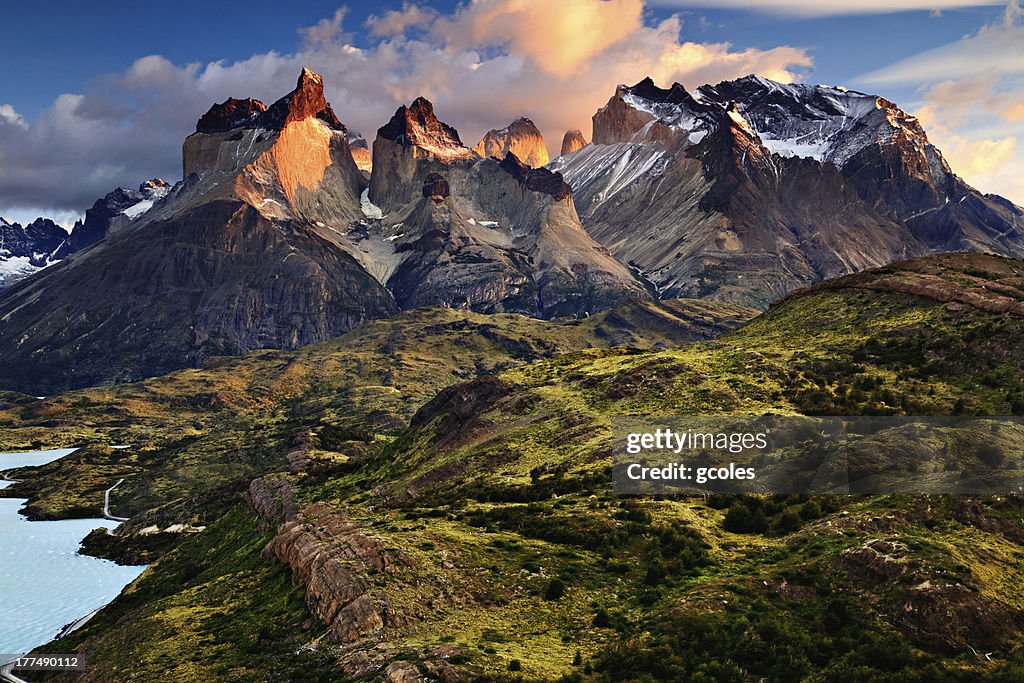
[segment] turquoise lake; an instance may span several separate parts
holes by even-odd
[[[50,641],[63,626],[109,603],[144,570],[144,566],[123,567],[109,561],[78,554],[79,542],[92,530],[98,527],[115,528],[119,523],[101,519],[31,522],[17,512],[26,501],[22,499],[0,498],[0,653],[21,654]],[[0,473],[18,467],[41,465],[71,453],[74,448],[20,453],[0,453]],[[0,489],[11,483],[0,479]]]

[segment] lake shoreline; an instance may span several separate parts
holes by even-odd
[[[28,652],[82,627],[101,609],[112,601],[145,570],[146,565],[123,565],[81,552],[83,540],[99,528],[114,529],[120,523],[99,517],[99,510],[87,517],[71,516],[61,519],[34,520],[22,513],[29,500],[19,494],[9,479],[0,482],[0,558],[9,569],[0,578],[0,651],[15,653]],[[47,451],[28,451],[17,453],[0,453],[0,472],[19,478],[30,468],[43,466],[67,456],[76,449],[54,449]]]

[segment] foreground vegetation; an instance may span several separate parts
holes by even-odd
[[[455,312],[413,314],[295,356],[269,352],[201,371],[53,399],[83,420],[76,426],[41,426],[17,396],[4,413],[15,439],[131,439],[189,429],[188,443],[152,446],[167,459],[149,466],[145,446],[119,456],[99,447],[83,454],[84,469],[101,464],[126,481],[122,504],[136,515],[127,530],[186,519],[209,524],[205,531],[168,540],[166,552],[128,591],[84,628],[47,649],[85,649],[93,656],[95,680],[346,680],[353,677],[411,680],[416,676],[491,680],[892,681],[1014,681],[1023,679],[1024,502],[1013,496],[958,496],[628,498],[611,494],[608,437],[614,415],[737,414],[1022,414],[1024,320],[1011,305],[1024,299],[1024,263],[955,254],[844,279],[794,296],[753,321],[712,341],[674,344],[664,316],[628,315],[629,346],[597,347],[594,322],[561,325],[510,318],[484,333],[493,318],[469,319]],[[315,562],[295,559],[296,544],[330,558],[353,595],[310,578]],[[241,482],[274,471],[278,494],[256,514]],[[80,503],[30,480],[21,485],[42,511]],[[111,409],[134,410],[121,425],[103,421]],[[190,404],[204,382],[219,399]],[[183,401],[183,412],[155,409]],[[709,315],[693,308],[672,317]]]

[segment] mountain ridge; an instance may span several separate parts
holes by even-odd
[[[982,195],[954,175],[916,120],[885,99],[823,86],[785,86],[755,75],[688,92],[680,83],[661,89],[649,77],[632,86],[621,86],[593,118],[593,143],[548,165],[564,174],[574,191],[584,226],[618,258],[637,268],[665,296],[707,296],[763,307],[787,291],[830,277],[936,251],[976,250],[1015,256],[1024,255],[1024,213],[1009,202]],[[795,145],[788,136],[806,136],[810,130],[818,136],[816,144]]]

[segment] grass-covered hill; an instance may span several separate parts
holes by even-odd
[[[293,452],[305,459],[345,460],[346,455],[313,447],[307,435],[314,428],[328,442],[347,442],[352,454],[366,450],[366,442],[398,433],[417,409],[446,386],[547,357],[594,346],[625,345],[635,348],[662,348],[717,335],[754,316],[756,311],[726,304],[679,300],[659,302],[634,301],[587,319],[550,322],[514,315],[485,315],[450,309],[430,309],[403,313],[393,319],[371,322],[340,338],[293,352],[259,351],[240,358],[217,358],[201,369],[184,370],[137,383],[85,389],[41,399],[14,393],[0,393],[0,452],[67,446],[86,446],[72,456],[41,468],[40,475],[8,489],[5,495],[33,498],[28,511],[33,517],[96,517],[104,490],[122,476],[127,478],[114,499],[118,512],[148,523],[205,524],[257,475],[288,466],[286,455]],[[127,444],[133,448],[122,451],[107,447]]]
[[[524,362],[475,367],[450,335],[439,335],[430,368],[449,358],[463,373],[388,408],[397,421],[384,423],[369,415],[378,401],[339,400],[306,374],[295,378],[289,404],[316,418],[291,469],[282,458],[292,444],[266,442],[268,463],[277,451],[279,473],[258,478],[245,497],[227,497],[209,513],[207,530],[180,539],[129,590],[82,629],[47,649],[89,651],[96,681],[202,680],[493,679],[623,681],[1015,681],[1024,679],[1024,524],[1021,498],[953,496],[625,498],[610,492],[608,435],[614,415],[729,414],[1023,414],[1024,263],[976,254],[931,257],[845,278],[792,295],[746,325],[712,340],[646,350],[569,342]],[[398,363],[367,347],[365,367],[393,367],[396,384],[409,382]],[[212,419],[196,428],[195,443],[222,439]],[[339,350],[324,348],[319,363],[331,364]]]

